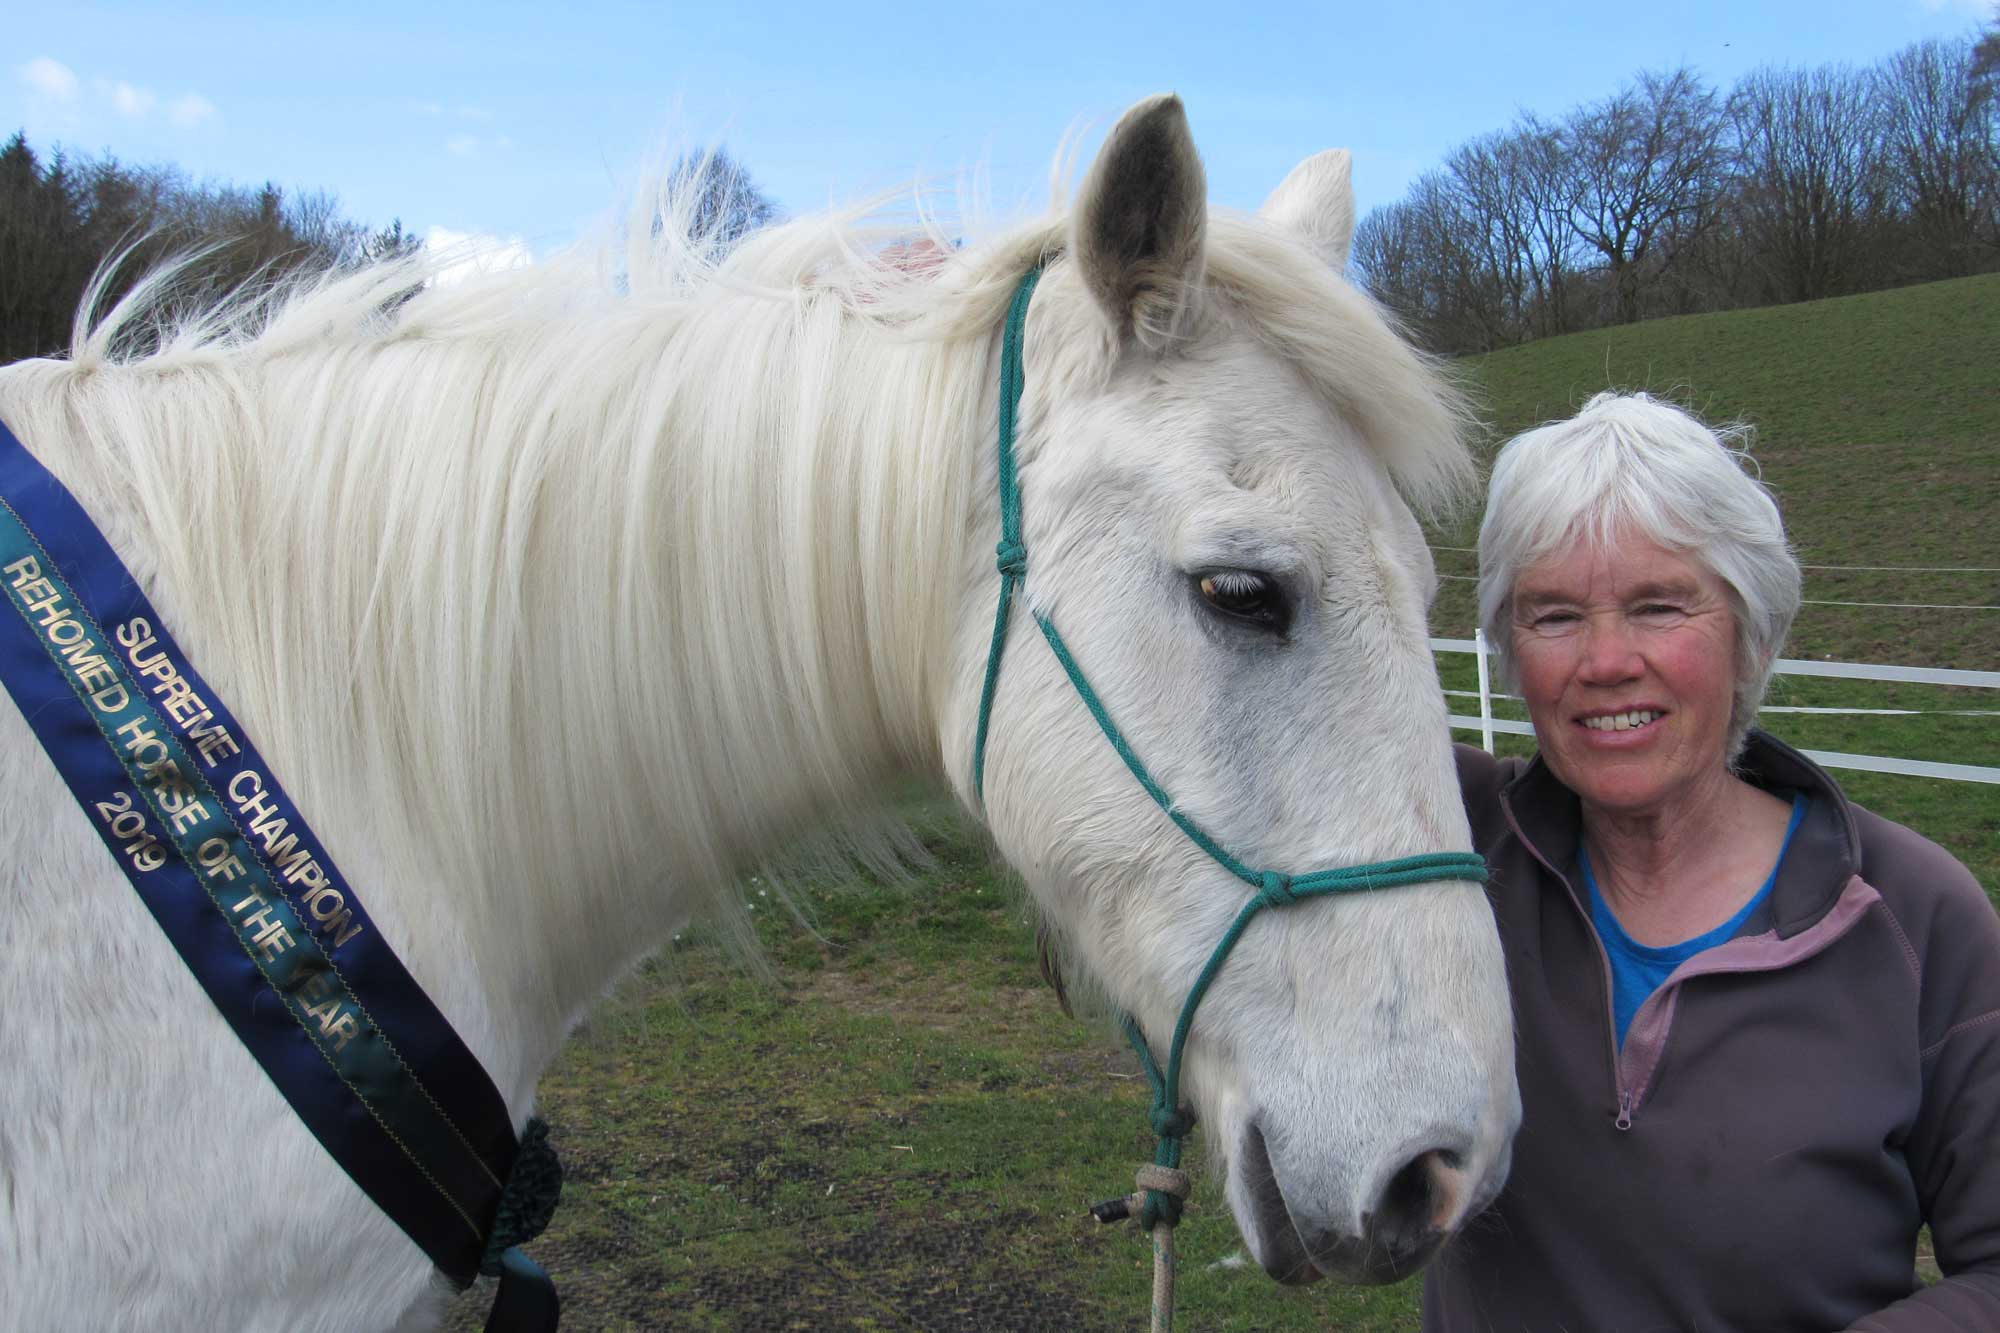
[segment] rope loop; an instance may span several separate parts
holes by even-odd
[[[1170,1140],[1184,1139],[1196,1125],[1196,1117],[1192,1108],[1184,1105],[1176,1109],[1170,1109],[1162,1105],[1155,1105],[1150,1114],[1151,1125],[1157,1137]]]
[[[1027,555],[1024,544],[1017,540],[1009,538],[999,542],[996,548],[996,564],[999,574],[1010,577],[1020,577],[1025,574]]]
[[[1157,1222],[1172,1228],[1181,1220],[1184,1202],[1191,1192],[1191,1178],[1185,1171],[1147,1163],[1139,1168],[1135,1177],[1135,1184],[1143,1199],[1135,1211],[1140,1228],[1149,1232]]]
[[[1135,1184],[1139,1190],[1161,1192],[1184,1200],[1191,1193],[1191,1179],[1187,1172],[1150,1163],[1139,1167],[1135,1177]]]
[[[1151,1232],[1156,1225],[1177,1226],[1182,1217],[1184,1202],[1190,1192],[1190,1178],[1184,1171],[1148,1163],[1139,1169],[1134,1180],[1144,1199],[1136,1214],[1137,1227],[1143,1232]]]
[[[1258,898],[1268,907],[1282,907],[1298,901],[1299,896],[1294,890],[1292,877],[1276,871],[1264,871],[1261,876],[1261,888]]]

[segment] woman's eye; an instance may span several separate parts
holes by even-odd
[[[1230,617],[1281,631],[1287,627],[1290,616],[1289,609],[1277,584],[1266,575],[1252,571],[1222,570],[1199,575],[1196,583],[1204,600],[1218,611]]]
[[[1680,615],[1682,612],[1680,607],[1670,604],[1647,604],[1638,608],[1637,613],[1641,616],[1655,619]]]

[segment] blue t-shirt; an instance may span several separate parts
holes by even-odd
[[[1791,815],[1778,858],[1764,884],[1735,916],[1711,930],[1675,945],[1654,948],[1639,943],[1626,934],[1602,896],[1590,866],[1587,849],[1579,848],[1580,869],[1589,893],[1593,922],[1611,965],[1617,1037],[1621,1048],[1636,1012],[1681,964],[1707,949],[1735,937],[1767,901],[1790,842],[1807,809],[1808,797],[1802,792],[1794,796]]]

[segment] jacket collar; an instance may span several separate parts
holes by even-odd
[[[1804,755],[1766,733],[1752,729],[1738,771],[1749,782],[1767,790],[1804,791],[1810,798],[1809,808],[1787,851],[1771,899],[1774,926],[1780,938],[1789,938],[1820,920],[1833,908],[1846,884],[1861,868],[1860,839],[1850,807],[1834,779]],[[1499,795],[1521,837],[1546,864],[1568,871],[1576,865],[1581,833],[1581,801],[1552,774],[1539,755]]]

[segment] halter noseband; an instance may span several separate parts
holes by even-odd
[[[1194,1125],[1193,1111],[1180,1105],[1178,1091],[1183,1050],[1198,1005],[1252,919],[1264,908],[1285,906],[1306,898],[1443,880],[1486,881],[1484,858],[1475,853],[1436,853],[1296,875],[1251,868],[1233,856],[1175,805],[1124,738],[1048,616],[1036,611],[1035,622],[1077,692],[1115,751],[1152,800],[1204,853],[1257,891],[1243,906],[1201,970],[1178,1016],[1163,1076],[1136,1021],[1128,1015],[1123,1028],[1142,1063],[1155,1096],[1150,1121],[1159,1139],[1154,1166],[1178,1172],[1183,1141]],[[1021,277],[1010,306],[1003,336],[999,407],[998,464],[1002,534],[996,553],[1002,583],[979,709],[974,754],[975,794],[983,806],[983,767],[990,720],[1016,586],[1026,577],[1026,558],[1014,450],[1024,378],[1023,350],[1027,310],[1043,270],[1038,266]],[[1181,1196],[1160,1189],[1142,1169],[1138,1220],[1143,1229],[1176,1225],[1181,1213]],[[1126,1215],[1122,1200],[1095,1209],[1105,1222]]]

